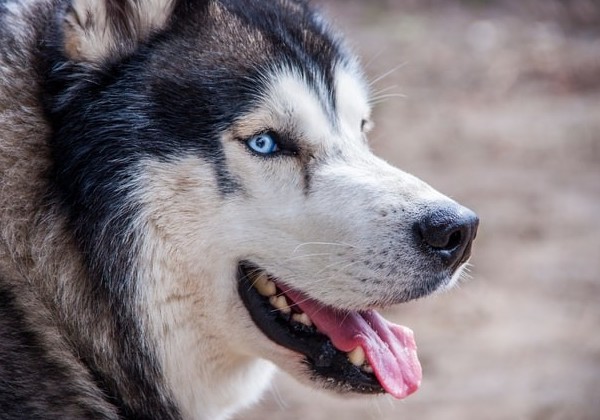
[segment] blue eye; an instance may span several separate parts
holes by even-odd
[[[250,149],[257,153],[261,155],[270,155],[277,151],[278,151],[279,147],[272,134],[268,133],[263,133],[254,136],[247,140],[246,143]]]

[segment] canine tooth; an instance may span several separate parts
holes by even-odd
[[[365,354],[363,348],[359,346],[348,353],[348,356],[349,362],[358,367],[362,366],[365,362]]]
[[[291,312],[291,308],[290,308],[286,299],[284,296],[271,296],[269,300],[270,304],[284,313],[287,314]]]
[[[275,283],[269,280],[267,275],[261,272],[257,277],[254,283],[254,286],[261,295],[266,297],[275,295],[276,289]]]
[[[294,313],[292,316],[292,320],[303,324],[309,327],[313,325],[312,321],[306,313]]]

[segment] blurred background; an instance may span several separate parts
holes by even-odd
[[[400,306],[385,313],[388,318],[414,329],[424,373],[422,389],[404,401],[394,401],[391,397],[341,399],[304,387],[282,374],[260,404],[238,416],[237,420],[292,419],[368,419],[469,420],[473,419],[600,420],[600,0],[444,0],[390,0],[384,1],[316,0],[362,58],[373,87],[376,125],[369,138],[377,154],[403,169],[414,174],[478,213],[482,222],[472,258],[471,279],[448,293]]]

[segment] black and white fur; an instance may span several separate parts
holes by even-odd
[[[364,128],[370,122],[369,92],[358,63],[335,33],[304,1],[162,0],[1,0],[0,9],[0,418],[93,418],[222,419],[255,401],[268,385],[275,365],[312,384],[301,356],[271,342],[255,327],[237,292],[238,262],[248,259],[325,304],[345,310],[386,306],[419,297],[452,284],[461,272],[424,253],[414,242],[414,222],[449,200],[419,180],[389,165],[369,152]],[[280,154],[272,157],[259,156],[248,149],[244,140],[265,130],[280,133]]]

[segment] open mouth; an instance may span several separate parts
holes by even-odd
[[[405,327],[388,322],[375,311],[370,309],[362,311],[341,311],[325,305],[288,286],[251,263],[241,262],[239,266],[239,293],[255,324],[272,341],[303,356],[315,379],[340,392],[354,392],[370,394],[387,392],[397,398],[404,398],[417,390],[421,381],[421,367],[416,354],[416,346],[412,331]]]

